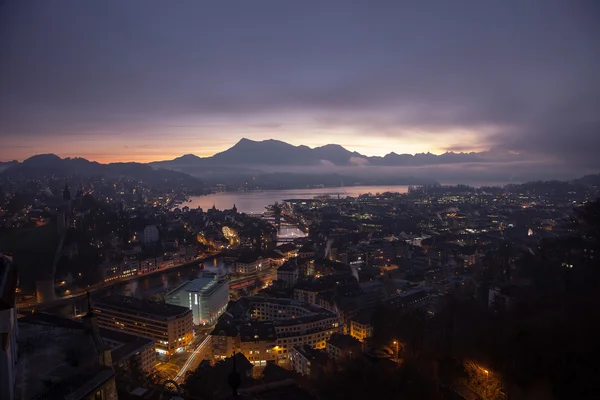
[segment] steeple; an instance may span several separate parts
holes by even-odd
[[[67,182],[65,182],[65,186],[63,190],[63,200],[68,201],[72,200],[71,199],[71,195],[68,186]]]

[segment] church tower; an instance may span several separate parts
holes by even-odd
[[[71,213],[71,195],[67,183],[65,183],[65,186],[63,190],[63,204],[66,208],[66,212],[70,217]]]
[[[71,195],[67,184],[66,182],[63,190],[62,203],[58,215],[58,228],[60,234],[64,233],[68,228],[72,213],[72,204]]]

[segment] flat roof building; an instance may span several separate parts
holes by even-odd
[[[169,355],[189,345],[193,338],[193,329],[192,312],[189,308],[165,303],[154,302],[123,296],[110,296],[97,301],[94,306],[94,310],[97,316],[100,326],[112,329],[120,330],[132,334],[150,338],[156,340],[156,351],[163,354]]]
[[[46,314],[34,314],[19,319],[19,338],[20,350],[17,365],[17,377],[14,398],[23,400],[34,399],[69,399],[78,400],[101,399],[113,400],[117,398],[114,368],[110,349],[98,334],[98,327],[93,314],[89,313],[84,318],[84,323]]]
[[[229,301],[229,284],[227,278],[219,278],[215,273],[205,273],[202,277],[185,283],[169,293],[165,297],[165,301],[169,304],[177,305],[188,308],[192,311],[194,325],[214,325],[218,319],[226,309]]]

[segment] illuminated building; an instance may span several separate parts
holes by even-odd
[[[342,327],[335,313],[313,304],[286,299],[254,297],[245,297],[235,302],[231,303],[227,313],[222,316],[212,333],[212,340],[213,356],[217,361],[226,358],[233,352],[242,352],[255,366],[264,366],[269,361],[273,361],[279,364],[288,364],[291,351],[294,346],[308,345],[314,348],[324,349],[327,341],[333,333],[341,331]]]
[[[242,255],[235,263],[235,268],[236,272],[244,274],[255,273],[253,272],[260,271],[263,267],[263,262],[265,268],[270,266],[270,262],[267,260],[263,260],[263,258],[254,253]]]
[[[104,283],[125,278],[133,276],[138,274],[138,270],[137,265],[131,264],[111,263],[107,263],[99,266]]]
[[[365,313],[361,313],[350,321],[350,335],[355,338],[363,342],[367,338],[373,336],[373,326],[370,320],[369,315]]]
[[[216,274],[210,273],[205,273],[201,278],[186,282],[175,289],[166,295],[165,299],[167,303],[187,307],[192,310],[193,316],[193,323],[196,325],[213,325],[223,313],[227,307],[229,299],[229,284],[227,279],[223,278],[219,278]]]
[[[298,255],[298,250],[295,244],[291,243],[286,243],[277,247],[275,250],[281,254],[287,259],[295,257]]]
[[[162,354],[172,354],[177,351],[182,351],[193,340],[193,329],[192,312],[189,308],[165,303],[159,303],[141,300],[130,297],[120,296],[109,296],[95,303],[94,308],[97,315],[99,324],[110,329],[115,329],[156,340],[156,351]]]
[[[224,237],[229,241],[229,245],[232,246],[239,245],[240,243],[240,239],[238,234],[236,230],[232,228],[227,226],[223,226],[222,231]]]

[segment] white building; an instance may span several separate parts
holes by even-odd
[[[270,266],[270,262],[255,254],[247,254],[239,258],[235,263],[235,269],[237,273],[247,274],[262,270],[262,269]]]
[[[15,302],[15,290],[17,285],[18,277],[16,269],[12,263],[12,257],[0,253],[0,338],[2,338],[0,349],[0,398],[10,400],[14,398],[14,393],[16,378],[18,323],[17,322],[17,310]]]
[[[219,278],[215,273],[205,273],[202,277],[185,283],[180,286],[166,295],[165,300],[167,303],[187,307],[193,311],[193,323],[196,325],[213,325],[223,313],[226,309],[229,299],[229,284],[227,279]]]
[[[150,244],[158,242],[159,238],[159,232],[156,226],[154,225],[149,225],[144,228],[143,235],[143,240],[144,244]]]

